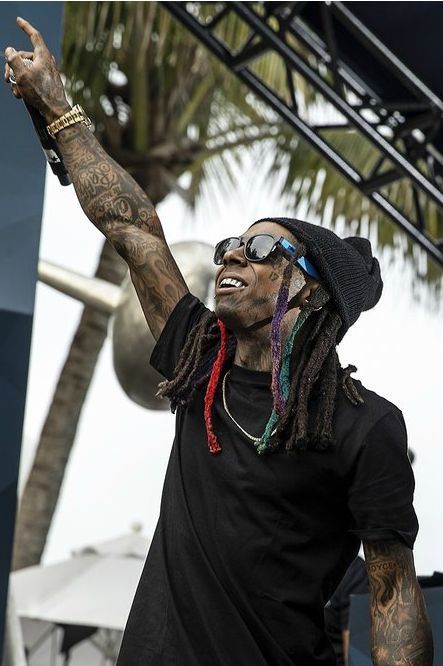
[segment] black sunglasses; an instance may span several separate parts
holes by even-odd
[[[244,256],[247,260],[253,262],[260,262],[266,260],[274,251],[279,251],[288,258],[293,258],[296,252],[296,247],[283,237],[275,237],[270,234],[258,234],[248,237],[229,237],[216,244],[213,261],[217,265],[222,265],[226,252],[237,249],[243,245]],[[315,268],[309,260],[304,257],[299,257],[295,263],[307,274],[317,280],[320,280],[320,276]]]

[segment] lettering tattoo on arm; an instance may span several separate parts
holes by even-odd
[[[128,264],[133,282],[148,324],[155,339],[160,335],[165,322],[180,298],[188,292],[188,288],[166,243],[162,227],[152,202],[131,176],[108,155],[88,129],[79,123],[61,131],[56,137],[81,205],[87,217],[99,229]]]
[[[412,551],[400,541],[364,542],[365,556],[371,591],[371,628],[372,658],[375,666],[433,666],[433,646],[431,629],[422,593],[416,578]]]
[[[80,203],[86,215],[101,232],[112,242],[114,235],[122,232],[125,227],[144,229],[151,234],[164,238],[162,229],[153,205],[145,193],[127,172],[114,161],[104,150],[89,130],[81,124],[78,123],[61,131],[57,136],[57,141],[60,147]]]

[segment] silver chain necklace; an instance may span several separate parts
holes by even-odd
[[[224,376],[222,383],[222,391],[223,405],[226,412],[231,419],[244,435],[252,441],[256,443],[261,442],[262,437],[256,437],[247,432],[235,419],[230,412],[227,405],[226,398],[226,380],[231,370],[228,370]],[[278,428],[274,428],[271,434],[272,437]]]

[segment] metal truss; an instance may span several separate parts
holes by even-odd
[[[425,210],[430,201],[437,207],[439,216],[443,220],[443,194],[442,190],[443,158],[437,146],[443,145],[443,101],[432,92],[351,13],[347,6],[340,2],[162,2],[164,6],[259,97],[264,101],[387,216],[399,226],[435,260],[443,267],[443,239],[433,237],[427,226]],[[370,142],[378,157],[370,173],[362,174],[324,135],[330,129],[356,132]],[[325,100],[336,109],[340,122],[329,125],[315,125],[298,109],[295,76],[301,77]],[[270,53],[276,54],[283,61],[286,72],[286,90],[274,91],[254,70],[254,61]],[[349,53],[343,50],[343,31],[373,58],[385,87],[376,85],[361,65],[353,63]],[[221,41],[216,27],[232,13],[247,26],[247,36],[240,47]],[[401,180],[407,182],[413,204],[412,215],[400,210],[390,197],[389,186]],[[398,99],[392,99],[389,81],[394,81]],[[202,18],[202,8],[206,14],[209,6],[211,18]],[[312,5],[316,5],[314,21],[312,15]]]

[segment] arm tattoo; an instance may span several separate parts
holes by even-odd
[[[132,257],[130,268],[130,275],[152,334],[157,340],[167,319],[173,310],[175,305],[188,290],[186,285],[166,244],[156,239],[150,239],[145,237],[138,240],[133,237],[127,241],[126,248],[130,243],[135,246],[129,250]]]
[[[373,663],[377,666],[433,666],[433,646],[431,629],[422,593],[416,578],[412,552],[408,547],[397,541],[364,542],[366,562],[371,590],[371,613],[372,653]]]
[[[153,335],[157,339],[169,315],[182,296],[189,291],[166,243],[162,228],[153,205],[145,193],[127,172],[106,153],[88,129],[79,123],[62,130],[56,137],[81,205],[88,218],[106,237],[128,264],[133,282],[149,326]]]
[[[144,229],[150,233],[163,238],[162,229],[153,205],[145,193],[125,170],[109,157],[89,130],[78,123],[61,131],[56,137],[62,152],[64,160],[73,182],[80,203],[86,215],[93,223],[111,242],[126,226],[126,232],[130,228]]]

